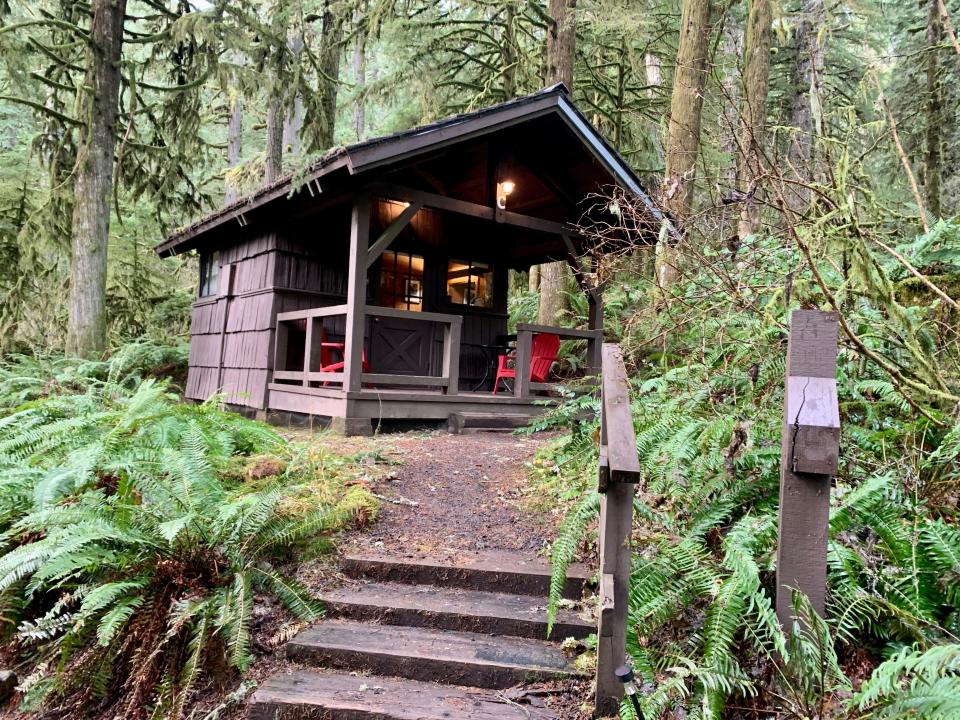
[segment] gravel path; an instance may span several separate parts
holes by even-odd
[[[382,500],[380,519],[364,532],[347,540],[352,546],[379,550],[390,553],[419,554],[450,558],[478,551],[507,550],[536,556],[551,538],[552,532],[548,519],[523,511],[522,506],[526,484],[526,463],[550,440],[550,436],[483,433],[474,435],[424,434],[383,436],[377,440],[399,464],[394,475],[374,482],[374,490]]]

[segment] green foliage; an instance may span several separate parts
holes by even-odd
[[[953,518],[960,485],[960,431],[940,393],[957,394],[960,376],[952,351],[955,335],[930,321],[940,310],[923,299],[897,298],[891,288],[903,271],[888,255],[860,246],[859,271],[850,273],[844,292],[860,300],[844,305],[844,319],[869,347],[901,368],[899,378],[849,344],[842,344],[838,365],[843,451],[831,509],[828,551],[829,593],[825,618],[818,617],[803,597],[794,598],[797,621],[791,634],[780,628],[773,606],[785,346],[784,310],[779,275],[797,261],[767,238],[756,238],[736,266],[721,256],[671,289],[677,301],[652,307],[650,283],[615,273],[609,285],[616,298],[641,298],[616,304],[606,320],[626,332],[621,340],[633,369],[633,414],[643,483],[636,499],[635,551],[630,590],[628,648],[637,672],[652,690],[643,696],[644,716],[739,717],[730,707],[780,708],[787,717],[904,717],[947,717],[955,710],[957,669],[949,649],[960,628],[960,534]],[[565,476],[569,488],[579,488],[555,546],[552,606],[559,600],[560,576],[585,543],[599,502],[588,489],[596,458],[595,423],[583,422],[583,399],[551,412],[542,424],[569,433],[544,461],[576,457],[584,475]],[[903,247],[919,264],[950,257],[954,227],[946,223]],[[821,295],[802,268],[792,276],[793,301],[808,304]],[[881,664],[852,701],[847,701],[868,670],[892,655],[900,664]],[[913,668],[924,651],[942,660]]]
[[[308,589],[284,572],[282,564],[336,530],[369,518],[376,506],[360,488],[347,490],[318,475],[316,460],[308,451],[287,447],[271,429],[220,409],[215,400],[201,405],[181,405],[163,380],[139,379],[138,370],[156,360],[157,347],[144,342],[105,362],[78,369],[63,361],[33,361],[7,366],[0,382],[0,397],[18,399],[19,406],[0,417],[0,611],[23,650],[26,706],[41,707],[54,703],[74,717],[148,710],[152,718],[178,718],[197,687],[210,675],[243,671],[252,662],[251,631],[257,595],[272,595],[296,619],[311,620],[323,611]],[[234,467],[243,457],[267,453],[275,459],[276,471],[253,486]],[[47,383],[25,382],[34,371]],[[61,373],[48,381],[46,371],[52,367]]]

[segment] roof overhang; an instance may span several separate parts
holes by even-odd
[[[312,197],[338,195],[348,192],[353,185],[343,177],[355,178],[390,165],[398,166],[426,154],[551,114],[557,114],[610,176],[613,183],[639,197],[656,222],[665,218],[646,193],[639,179],[623,158],[588,121],[571,100],[564,85],[558,84],[533,94],[483,109],[391,135],[332,150],[304,170],[288,176],[175,232],[154,249],[163,258],[196,248],[201,236],[235,219],[244,227],[247,223],[246,215],[264,206],[306,192]]]

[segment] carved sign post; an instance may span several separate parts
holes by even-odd
[[[822,615],[825,609],[827,534],[829,515],[831,477],[837,473],[840,431],[836,378],[837,338],[837,313],[805,310],[792,313],[788,347],[784,424],[782,437],[776,608],[780,624],[788,630],[792,624],[792,589],[797,588],[808,596],[814,609]]]

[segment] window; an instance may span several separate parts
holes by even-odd
[[[472,261],[452,260],[448,262],[447,287],[447,295],[451,303],[483,308],[491,308],[493,304],[493,273],[489,264]]]
[[[381,257],[379,296],[380,306],[421,312],[423,301],[423,286],[424,258],[410,253],[394,252],[384,252]]]
[[[220,256],[218,251],[201,255],[200,268],[200,280],[199,297],[206,297],[217,294],[218,288],[218,279]]]

